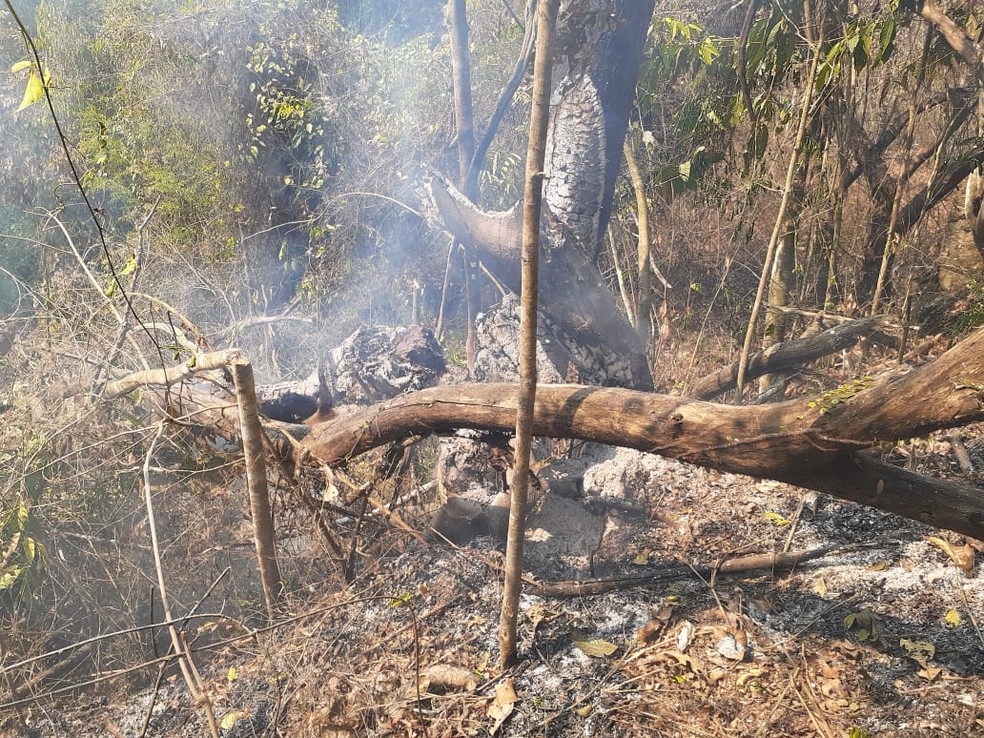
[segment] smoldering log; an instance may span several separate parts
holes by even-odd
[[[342,405],[367,405],[402,393],[432,386],[446,370],[443,350],[430,329],[419,325],[401,326],[361,326],[327,355],[316,370],[303,379],[256,387],[260,410],[266,417],[287,423],[315,422],[330,419],[334,407]]]

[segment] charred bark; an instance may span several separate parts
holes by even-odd
[[[580,0],[567,5],[558,22],[558,38],[554,54],[557,76],[549,125],[544,197],[548,208],[542,224],[543,251],[539,284],[542,309],[575,343],[607,346],[612,352],[630,359],[631,369],[627,376],[613,380],[623,386],[645,389],[653,387],[644,348],[627,319],[617,310],[612,295],[592,261],[609,219],[635,85],[654,4],[653,0]],[[429,185],[436,223],[469,247],[499,279],[515,292],[519,292],[520,207],[499,213],[483,212],[441,177],[433,177]]]
[[[784,481],[876,507],[933,525],[984,539],[984,493],[977,487],[927,478],[881,462],[864,452],[885,441],[907,438],[984,419],[984,330],[980,330],[929,365],[914,371],[887,375],[865,387],[845,387],[819,397],[761,406],[728,406],[630,390],[568,385],[542,386],[534,416],[535,435],[580,439],[633,448],[721,470]],[[382,403],[359,415],[315,426],[302,445],[308,455],[324,463],[336,464],[384,443],[414,435],[443,434],[462,427],[510,432],[516,417],[516,386],[471,384],[430,389]]]
[[[558,23],[554,98],[559,100],[552,110],[546,156],[547,177],[544,198],[553,215],[573,237],[582,251],[593,257],[610,220],[616,180],[620,169],[625,134],[654,5],[654,0],[582,0],[568,4],[567,12],[561,14]]]
[[[604,347],[627,363],[627,371],[620,376],[613,376],[612,382],[618,386],[647,390],[653,388],[643,345],[628,320],[617,310],[612,294],[588,256],[573,245],[560,246],[564,233],[545,224],[541,227],[551,245],[543,249],[538,281],[541,310],[551,322],[575,344]],[[519,205],[508,211],[491,213],[478,209],[443,177],[434,175],[428,184],[430,195],[442,227],[475,251],[489,269],[511,290],[518,294],[520,289],[521,213]]]
[[[753,379],[763,375],[797,367],[847,347],[876,331],[878,319],[868,318],[840,324],[818,334],[773,345],[766,350],[750,357],[746,374],[746,379]],[[698,399],[707,400],[734,389],[737,383],[738,362],[734,362],[702,380],[691,390],[691,395]]]

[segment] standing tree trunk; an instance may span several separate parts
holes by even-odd
[[[811,113],[815,78],[823,44],[823,29],[819,41],[814,45],[812,61],[808,73],[801,114],[783,187],[779,209],[768,247],[757,291],[739,360],[736,387],[739,401],[744,388],[745,377],[752,344],[756,329],[756,325],[774,260],[779,240],[785,221],[787,210],[793,198],[793,185]]]
[[[604,358],[611,383],[642,389],[653,388],[644,349],[634,329],[619,309],[592,259],[609,220],[635,86],[655,0],[577,0],[566,5],[558,20],[554,57],[558,79],[552,94],[558,101],[551,111],[546,156],[546,174],[539,289],[541,310],[577,349],[606,347]],[[483,211],[437,176],[429,183],[438,224],[470,246],[502,283],[518,293],[521,240],[521,220],[519,208],[497,214]]]
[[[450,37],[454,101],[454,112],[457,143],[459,172],[458,185],[469,200],[476,202],[478,193],[477,181],[469,176],[470,165],[475,153],[473,110],[471,94],[470,57],[468,47],[468,30],[466,8],[466,0],[450,0],[447,9],[447,20]],[[481,292],[478,277],[478,268],[466,247],[463,263],[465,294],[467,313],[467,332],[465,344],[468,371],[473,371],[475,358],[475,319],[481,307]]]
[[[263,448],[263,432],[259,421],[252,364],[242,358],[233,362],[231,366],[238,398],[240,429],[246,462],[247,482],[261,584],[269,619],[273,619],[281,596],[282,582],[276,555],[276,546],[272,512],[269,501],[267,480]]]
[[[468,183],[469,165],[474,155],[475,145],[473,125],[473,112],[471,92],[470,61],[468,46],[468,29],[466,11],[466,0],[450,0],[447,9],[447,20],[450,36],[452,73],[453,79],[454,111],[459,167],[459,185],[467,197],[474,202],[477,193],[472,191]]]
[[[523,564],[525,526],[537,374],[536,357],[537,333],[538,256],[545,153],[551,81],[551,46],[556,19],[558,0],[542,0],[537,17],[537,38],[533,85],[531,124],[527,156],[524,195],[521,290],[520,343],[520,385],[517,402],[515,456],[506,557],[506,566],[499,631],[500,667],[505,670],[517,658],[516,631]]]
[[[763,350],[782,342],[786,339],[787,315],[781,309],[789,306],[791,296],[794,289],[794,277],[796,265],[796,252],[804,192],[807,165],[801,161],[792,184],[792,193],[790,203],[785,216],[785,227],[779,240],[768,289],[769,302],[764,324]],[[775,376],[767,373],[759,379],[759,395],[766,393],[774,383]]]

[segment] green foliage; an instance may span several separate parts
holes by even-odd
[[[849,613],[843,620],[844,627],[859,641],[869,641],[878,642],[882,641],[885,634],[885,624],[878,615],[866,608],[855,612]]]
[[[657,188],[662,198],[667,202],[684,193],[696,190],[699,183],[713,164],[722,160],[722,154],[708,151],[705,147],[699,146],[691,156],[682,162],[663,166],[657,174]]]
[[[816,88],[820,93],[829,85],[834,83],[845,66],[858,72],[867,67],[874,68],[888,61],[894,52],[897,27],[895,16],[890,13],[883,18],[856,18],[847,25],[844,36],[832,44],[817,69]]]
[[[22,71],[28,71],[28,76],[22,100],[15,112],[19,112],[44,99],[45,89],[51,82],[49,70],[39,70],[37,64],[28,60],[24,60],[13,65],[10,71],[15,74]]]
[[[259,40],[248,48],[249,56],[246,67],[254,77],[247,85],[251,104],[245,116],[246,140],[237,147],[246,165],[253,165],[262,160],[261,153],[283,159],[282,184],[288,188],[321,189],[335,166],[330,150],[326,150],[326,137],[328,125],[324,108],[314,97],[317,72],[312,63],[305,59],[301,50],[301,39],[295,33],[274,42]]]
[[[17,452],[0,450],[0,460],[4,467],[12,471],[20,464],[26,464],[28,469],[20,484],[21,494],[14,493],[16,475],[12,473],[0,500],[0,591],[22,589],[36,583],[46,556],[45,548],[39,540],[40,524],[33,510],[40,500],[45,484],[42,469],[51,457],[43,447],[39,438],[33,440],[23,439]]]
[[[969,305],[959,315],[953,323],[952,334],[960,334],[974,329],[984,325],[984,284],[975,280],[968,285],[969,295]]]
[[[664,17],[653,22],[651,29],[651,42],[656,53],[653,59],[651,72],[661,76],[674,76],[696,72],[703,66],[710,66],[721,54],[720,39],[705,33],[703,27],[696,23],[683,21],[672,17]]]
[[[46,554],[45,548],[36,538],[37,523],[28,502],[20,501],[0,515],[0,552],[0,592],[30,585],[36,578],[43,564]]]

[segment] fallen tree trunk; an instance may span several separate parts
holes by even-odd
[[[878,324],[878,318],[865,318],[846,323],[842,323],[815,335],[786,341],[776,344],[749,358],[745,379],[749,380],[786,369],[798,367],[852,345],[862,338],[874,332]],[[691,393],[694,398],[707,400],[736,388],[739,363],[737,361],[696,383]]]
[[[891,374],[872,381],[859,381],[817,397],[760,406],[731,406],[630,390],[572,385],[541,386],[534,415],[534,435],[579,439],[629,447],[727,471],[793,483],[978,538],[984,538],[984,492],[977,487],[923,477],[876,460],[862,451],[884,442],[920,436],[933,431],[984,420],[984,330],[978,331],[930,364],[916,370]],[[510,432],[516,419],[516,386],[509,384],[466,384],[424,390],[387,401],[354,416],[315,425],[301,444],[310,457],[334,465],[384,443],[410,436],[447,433],[462,427]]]

